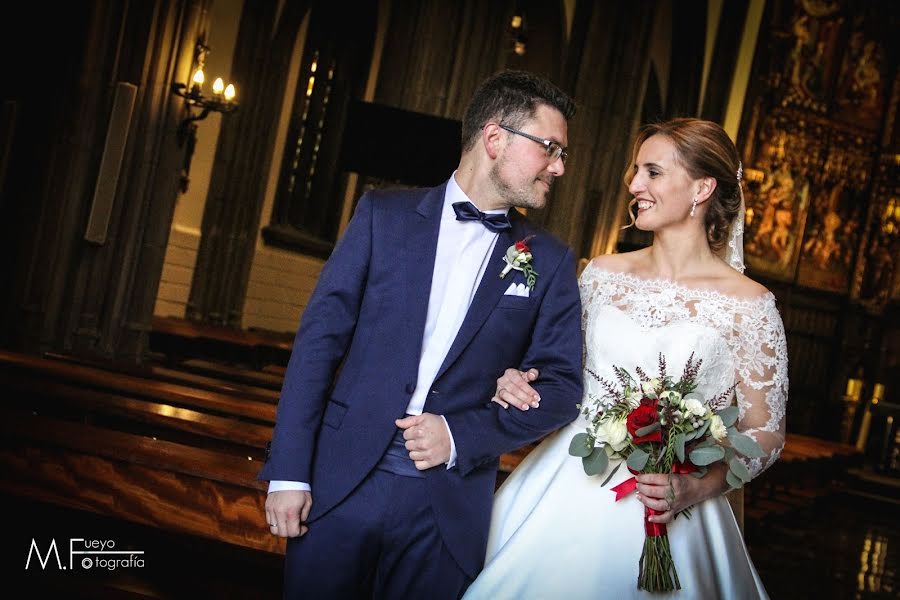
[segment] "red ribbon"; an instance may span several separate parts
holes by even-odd
[[[697,470],[695,466],[691,462],[685,463],[680,463],[676,461],[673,465],[672,470],[673,473],[682,474],[688,474],[693,472]]]
[[[635,477],[632,477],[619,484],[610,489],[616,493],[616,501],[620,500],[636,490],[637,481]]]
[[[649,537],[658,537],[665,536],[667,533],[666,523],[661,523],[651,522],[648,517],[663,514],[663,511],[658,511],[649,507],[645,506],[645,534]]]
[[[663,523],[656,523],[649,520],[649,516],[656,516],[662,514],[666,511],[658,511],[649,507],[645,506],[645,532],[647,536],[656,537],[666,535],[666,525]],[[610,489],[616,494],[616,501],[620,500],[636,490],[637,482],[636,477],[631,477]],[[696,471],[696,467],[690,463],[684,463],[674,462],[672,469],[672,473],[683,474],[687,474]],[[629,469],[632,473],[637,474],[634,470]]]

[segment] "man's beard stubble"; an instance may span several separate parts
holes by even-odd
[[[506,200],[510,207],[514,207],[528,209],[543,209],[547,202],[548,191],[541,193],[536,191],[533,186],[526,189],[517,189],[504,180],[500,174],[500,170],[504,163],[498,162],[493,165],[490,171],[490,179],[499,196]],[[542,179],[552,188],[553,178]]]

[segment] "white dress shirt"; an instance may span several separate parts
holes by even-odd
[[[418,415],[424,412],[426,399],[436,376],[464,320],[486,268],[498,236],[478,221],[458,221],[452,207],[452,203],[470,200],[457,184],[454,173],[447,185],[441,215],[434,267],[416,386],[406,410],[407,414]],[[311,490],[307,483],[288,481],[270,481],[269,492],[287,490]],[[456,449],[452,434],[447,426],[451,444],[451,454],[446,468],[450,468],[456,463]],[[483,212],[505,214],[508,209]]]

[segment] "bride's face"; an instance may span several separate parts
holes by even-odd
[[[678,223],[689,220],[695,183],[678,161],[675,146],[666,138],[656,135],[645,140],[639,150],[633,169],[633,177],[629,186],[629,191],[637,201],[637,215],[635,225],[642,230],[655,231],[667,225]],[[703,219],[694,219],[701,223]]]

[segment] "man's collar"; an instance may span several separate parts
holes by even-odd
[[[454,171],[447,184],[444,200],[443,211],[443,215],[448,215],[455,218],[455,214],[452,208],[452,204],[456,202],[466,201],[471,203],[481,210],[477,203],[467,196],[456,181],[456,175],[457,171]],[[509,214],[509,208],[504,209],[482,210],[487,214]]]

